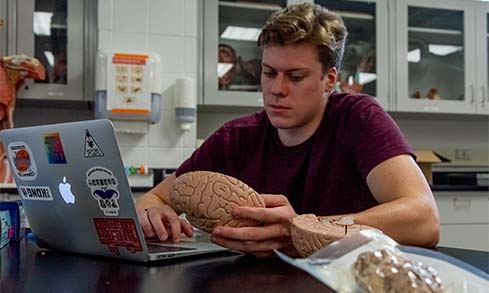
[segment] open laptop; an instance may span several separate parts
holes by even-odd
[[[194,238],[184,238],[180,243],[147,243],[138,220],[132,195],[125,172],[113,126],[109,119],[83,121],[3,130],[0,134],[26,214],[37,244],[41,247],[79,253],[120,258],[143,262],[227,250],[210,242],[207,234],[197,232]]]

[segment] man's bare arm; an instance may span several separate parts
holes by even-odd
[[[171,206],[170,191],[171,187],[176,179],[175,172],[168,176],[153,188],[136,200],[137,208],[145,209],[150,208],[164,204]]]
[[[379,229],[402,244],[432,247],[439,242],[439,216],[432,192],[421,171],[411,156],[405,155],[400,155],[384,161],[372,170],[367,177],[367,183],[372,193],[380,204],[374,207],[354,215],[355,223],[368,225]]]
[[[171,239],[175,242],[179,242],[182,231],[186,236],[191,236],[193,231],[191,225],[183,219],[178,218],[177,212],[173,208],[171,205],[170,196],[170,190],[176,178],[175,173],[172,173],[156,186],[138,199],[136,202],[136,209],[144,234],[148,237],[153,237],[157,236],[161,241],[166,241],[171,235]]]

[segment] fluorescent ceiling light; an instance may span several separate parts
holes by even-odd
[[[458,51],[462,51],[464,47],[460,46],[446,45],[433,44],[429,44],[428,47],[429,52],[435,55],[441,56],[445,56],[456,52]]]
[[[366,13],[359,12],[345,11],[334,11],[337,13],[343,18],[361,19],[368,20],[374,20],[374,16],[370,14]]]
[[[48,12],[34,12],[33,21],[33,26],[34,34],[39,35],[46,36],[50,36],[51,34],[51,21],[53,14],[54,13]]]
[[[377,74],[373,73],[367,73],[359,72],[358,75],[358,83],[362,85],[375,81],[377,78]]]
[[[226,73],[234,67],[234,64],[230,63],[218,63],[217,72],[219,78],[223,77]]]
[[[45,51],[43,52],[45,56],[47,61],[51,67],[54,67],[54,56],[52,52],[50,51]]]
[[[238,40],[251,41],[257,41],[259,35],[262,29],[246,27],[231,26],[227,26],[223,33],[221,34],[221,38],[228,39]]]
[[[413,50],[408,52],[407,54],[407,58],[408,62],[413,63],[419,63],[421,59],[421,53],[419,48]]]

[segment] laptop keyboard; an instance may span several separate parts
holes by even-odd
[[[196,250],[196,248],[192,248],[176,246],[162,245],[151,244],[147,244],[149,254],[150,253],[157,253],[168,252],[183,251]]]

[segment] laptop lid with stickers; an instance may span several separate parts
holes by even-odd
[[[116,136],[111,122],[105,119],[93,120],[2,130],[0,134],[32,231],[39,246],[79,253],[107,256],[142,261],[190,255],[225,250],[207,241],[188,240],[177,244],[150,245],[150,249],[157,249],[157,254],[150,253],[137,218],[133,199],[123,165]]]

